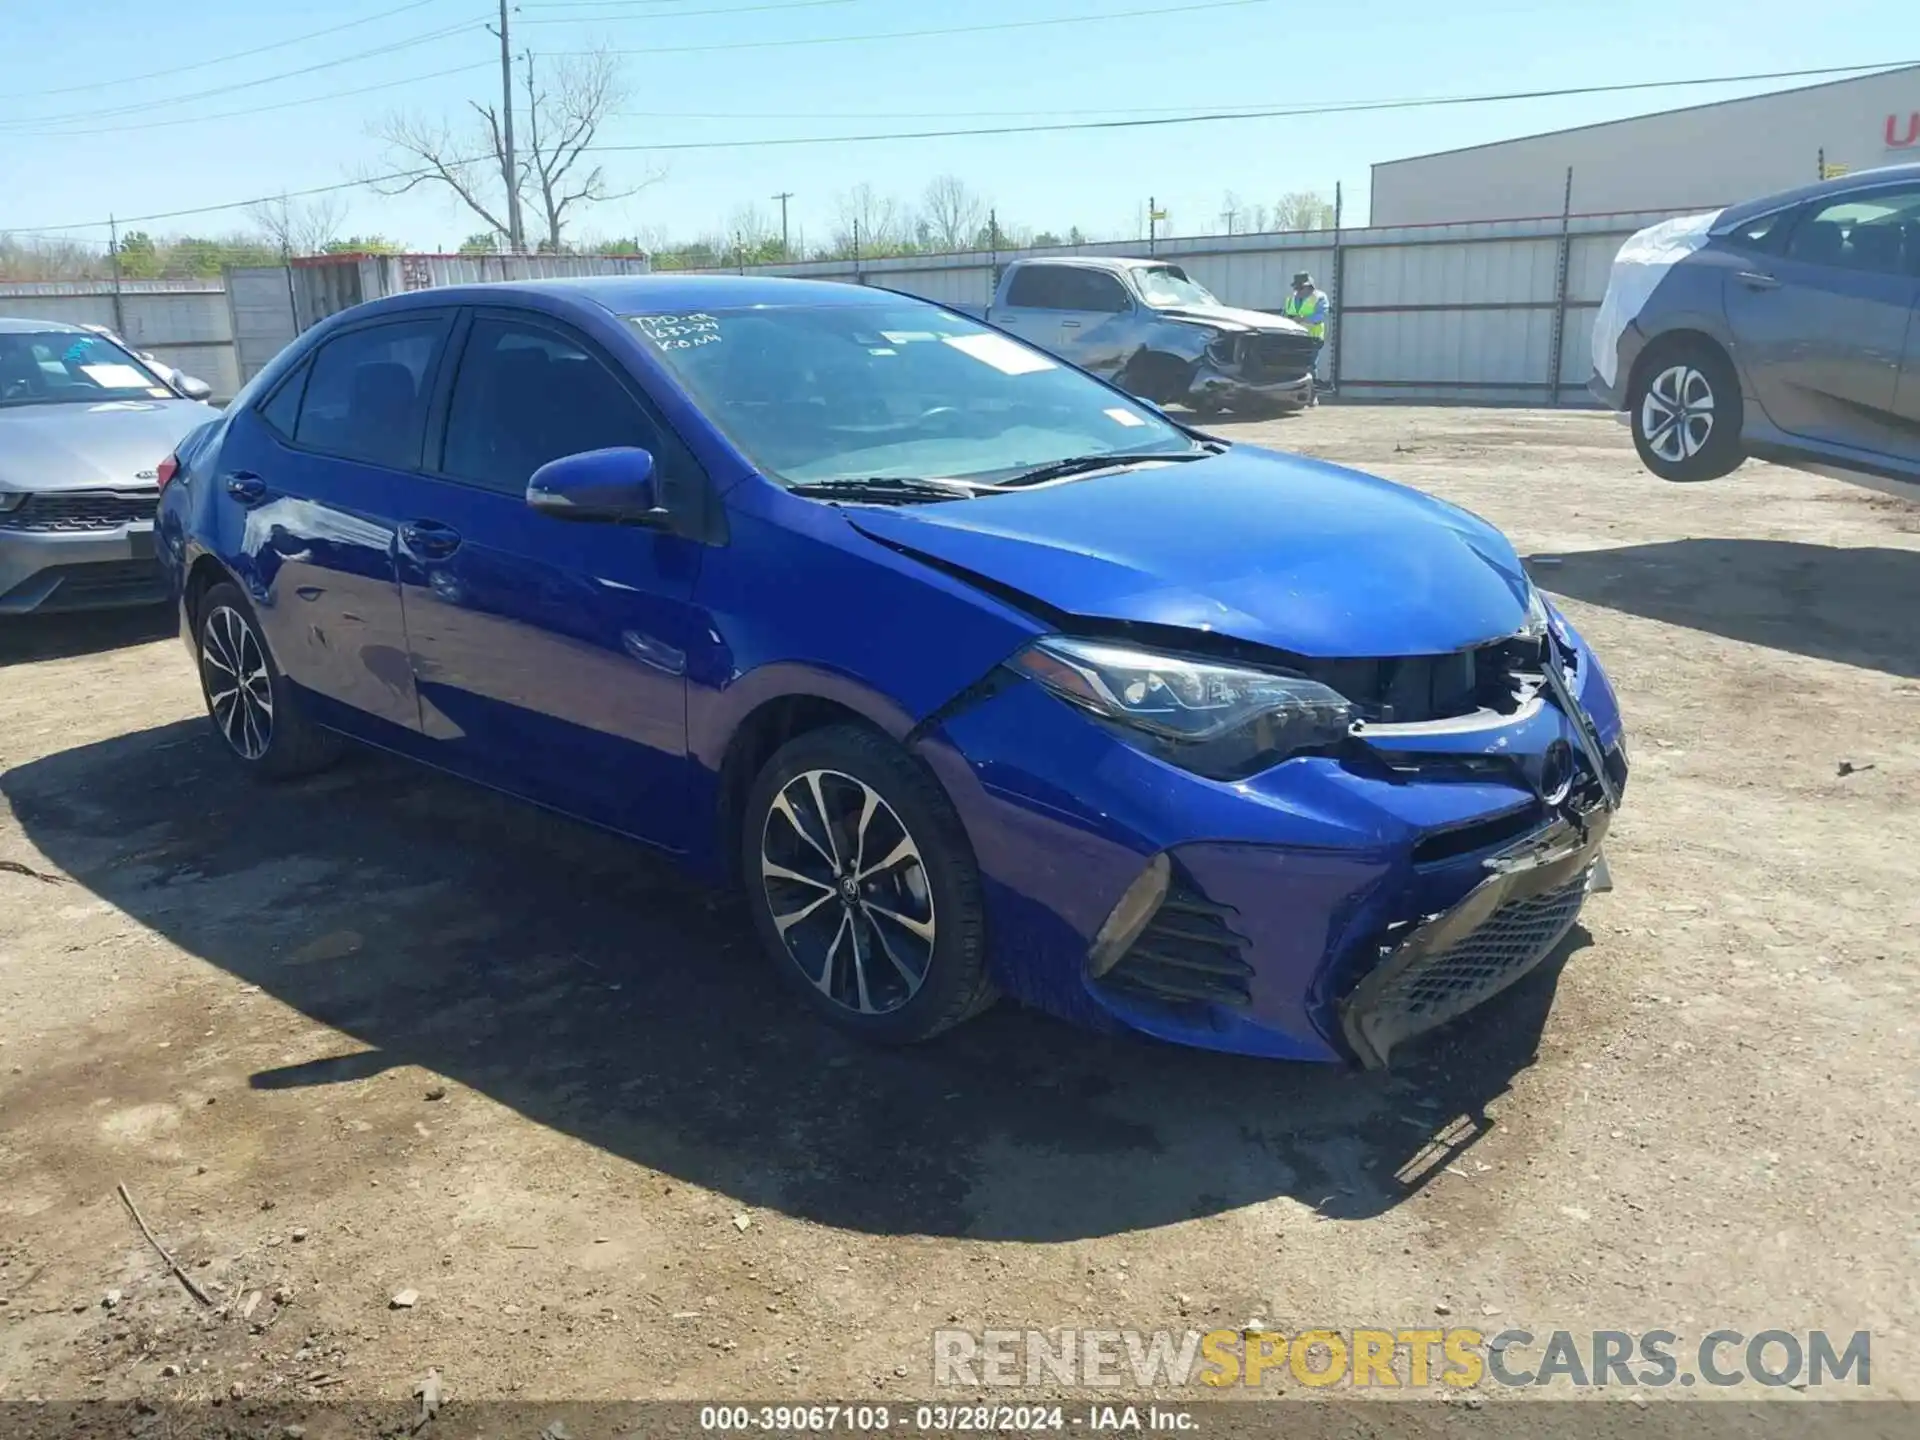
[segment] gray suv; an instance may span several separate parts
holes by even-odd
[[[100,330],[48,321],[0,318],[0,616],[154,603],[166,597],[154,554],[153,521],[159,495],[160,467],[184,436],[219,413],[201,400],[210,392],[204,382],[153,366]]]
[[[1920,294],[1920,164],[1855,174],[1645,230],[1622,246],[1595,329],[1593,392],[1610,408],[1624,412],[1642,460],[1655,475],[1679,482],[1726,475],[1751,456],[1824,471],[1912,498],[1920,498],[1920,327],[1913,320]]]

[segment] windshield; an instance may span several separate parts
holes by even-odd
[[[1164,265],[1135,268],[1134,274],[1142,295],[1148,304],[1157,308],[1198,305],[1217,305],[1221,303],[1204,287],[1193,281],[1178,266]]]
[[[788,485],[850,480],[960,478],[987,482],[1061,460],[1092,455],[1189,454],[1197,448],[1189,436],[1150,410],[996,330],[903,297],[898,303],[745,308],[628,317],[717,426],[769,477]]]
[[[175,393],[134,356],[103,337],[90,333],[67,331],[0,332],[0,406],[177,398]]]

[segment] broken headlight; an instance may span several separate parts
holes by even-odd
[[[1010,662],[1012,668],[1122,733],[1129,741],[1161,759],[1214,779],[1238,778],[1302,752],[1326,750],[1349,735],[1357,715],[1349,700],[1325,685],[1305,677],[1106,643],[1052,635],[1031,644]]]

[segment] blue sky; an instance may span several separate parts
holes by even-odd
[[[1684,6],[1665,0],[1359,0],[1343,6],[1276,0],[1212,0],[1085,0],[521,0],[514,19],[516,45],[548,56],[604,43],[623,51],[628,100],[601,140],[636,145],[1098,119],[1195,110],[1413,98],[1914,59],[1920,39],[1909,5],[1891,0],[1825,0],[1812,23],[1803,0]],[[482,28],[490,0],[339,0],[322,8],[235,0],[103,0],[72,6],[0,4],[0,232],[183,209],[351,180],[389,163],[367,127],[395,108],[459,121],[469,99],[498,98],[497,41]],[[1351,221],[1364,222],[1370,162],[1778,87],[1749,84],[1354,115],[1259,119],[1150,129],[604,156],[616,184],[664,167],[663,180],[587,216],[578,228],[599,235],[718,232],[738,208],[790,190],[795,230],[824,239],[839,195],[860,182],[912,203],[932,174],[954,172],[997,205],[1003,224],[1126,235],[1149,193],[1171,212],[1174,233],[1216,232],[1225,191],[1252,202],[1344,184]],[[386,234],[416,249],[450,248],[479,225],[436,190],[387,198],[351,190],[346,229]],[[1112,16],[1097,22],[850,43],[764,43],[1084,16]],[[146,226],[160,232],[246,228],[239,211]],[[363,20],[336,33],[208,66],[206,60]],[[289,105],[371,85],[392,88]]]

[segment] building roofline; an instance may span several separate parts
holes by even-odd
[[[1370,173],[1390,166],[1496,148],[1525,141],[1549,139],[1641,121],[1658,119],[1707,109],[1805,94],[1813,91],[1901,73],[1920,75],[1920,62],[1890,66],[1836,79],[1755,94],[1730,97],[1587,124],[1537,132],[1515,137],[1400,157],[1370,164]]]

